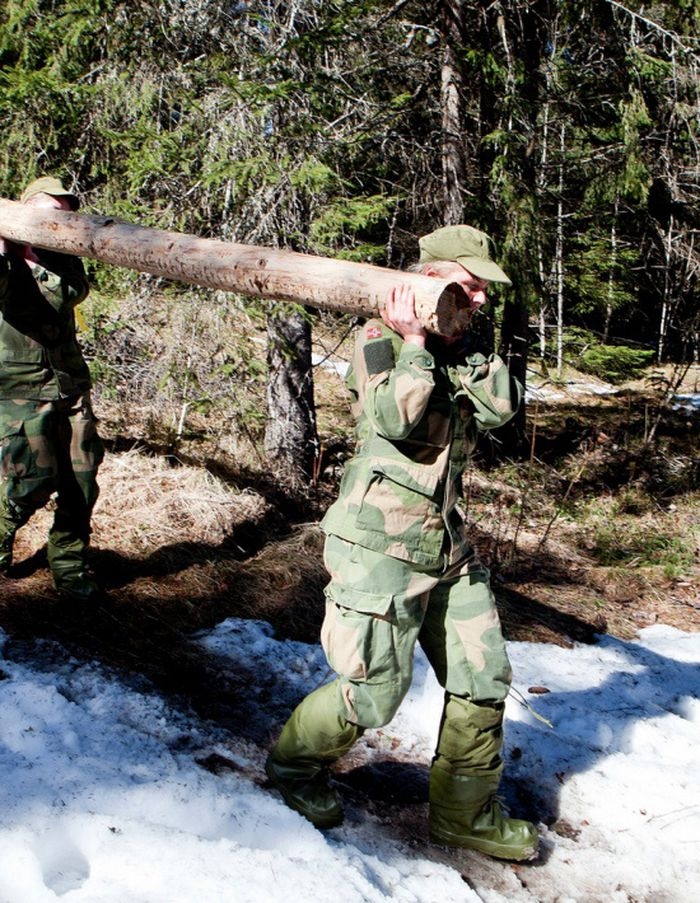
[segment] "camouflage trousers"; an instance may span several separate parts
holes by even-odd
[[[91,407],[89,394],[76,398],[44,402],[17,400],[0,400],[0,550],[10,556],[15,532],[38,510],[46,505],[52,495],[56,493],[56,506],[53,524],[49,532],[48,553],[49,564],[54,572],[80,571],[84,565],[84,553],[89,541],[91,513],[98,496],[97,471],[104,455],[103,445],[96,428],[96,420]]]
[[[446,711],[449,715],[449,698],[458,697],[477,707],[485,706],[501,712],[512,675],[487,570],[473,553],[442,572],[421,570],[408,563],[347,542],[330,534],[325,544],[325,563],[332,579],[326,588],[327,608],[320,638],[329,663],[338,675],[340,713],[349,721],[367,728],[381,727],[392,719],[411,684],[415,643],[419,642],[446,693]]]

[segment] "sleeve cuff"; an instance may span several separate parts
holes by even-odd
[[[435,363],[433,355],[424,348],[408,343],[404,343],[399,356],[408,363],[421,369],[430,370],[434,369]]]

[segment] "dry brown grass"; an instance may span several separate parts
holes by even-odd
[[[185,608],[218,604],[246,617],[265,616],[288,606],[301,581],[314,586],[319,580],[308,578],[322,568],[318,563],[321,552],[320,532],[314,524],[294,528],[281,522],[279,513],[263,495],[249,488],[236,490],[200,467],[181,465],[137,451],[107,455],[100,472],[101,493],[93,515],[92,555],[100,577],[113,596],[135,602],[176,600]],[[37,513],[18,534],[15,551],[14,579],[8,585],[6,597],[39,589],[42,595],[50,582],[41,557],[52,515],[52,505]]]
[[[224,484],[204,469],[177,465],[166,459],[147,456],[136,450],[129,453],[110,456],[100,474],[101,493],[94,512],[94,544],[130,555],[148,555],[168,545],[186,541],[203,545],[217,546],[235,535],[237,526],[246,521],[261,520],[268,506],[261,496],[249,490],[238,492]]]

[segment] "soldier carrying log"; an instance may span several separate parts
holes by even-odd
[[[370,319],[360,331],[347,380],[356,419],[356,452],[346,466],[338,499],[324,517],[325,560],[330,576],[321,642],[337,678],[309,694],[291,714],[267,760],[266,772],[287,803],[321,829],[343,821],[342,802],[329,782],[328,767],[348,751],[367,728],[380,728],[392,719],[411,684],[414,646],[418,640],[446,693],[429,786],[430,836],[439,843],[476,849],[495,857],[516,860],[535,857],[539,835],[531,823],[506,816],[496,796],[503,765],[501,755],[504,702],[510,688],[511,670],[487,572],[470,546],[460,505],[462,475],[479,431],[508,422],[519,406],[522,391],[499,356],[470,353],[468,329],[452,338],[429,333],[416,315],[413,288],[401,284],[388,291],[380,318]],[[489,237],[472,227],[461,225],[442,228],[420,239],[420,272],[460,285],[475,310],[484,303],[489,282],[511,282],[489,255]]]

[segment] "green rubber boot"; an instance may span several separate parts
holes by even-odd
[[[503,767],[502,759],[504,704],[500,702],[476,703],[467,698],[446,693],[433,765],[455,774],[500,776]]]
[[[71,532],[54,529],[50,531],[47,546],[47,556],[56,589],[60,596],[78,602],[90,602],[98,600],[102,595],[102,590],[91,574],[86,564],[87,542]]]
[[[429,830],[432,839],[445,845],[472,848],[497,858],[516,860],[532,859],[536,854],[540,842],[534,825],[526,821],[509,818],[503,811],[496,795],[503,767],[502,758],[504,704],[500,702],[475,703],[466,698],[446,693],[436,752],[431,768],[429,798],[430,802]]]
[[[12,563],[12,559],[14,538],[14,532],[10,533],[11,534],[3,533],[0,537],[0,574],[7,574]]]
[[[496,796],[499,780],[495,778],[453,775],[438,768],[432,768],[430,778],[430,836],[435,842],[449,846],[470,848],[499,859],[516,860],[529,860],[537,855],[539,839],[535,826],[524,820],[510,818],[505,815]]]
[[[350,749],[363,732],[363,728],[349,722],[338,714],[338,681],[316,689],[298,705],[286,723],[278,740],[268,757],[265,768],[270,781],[281,794],[286,804],[321,829],[339,825],[343,819],[343,809],[340,799],[328,782],[328,767]]]
[[[12,565],[14,541],[18,527],[18,523],[19,517],[12,515],[16,513],[10,508],[10,504],[4,496],[0,494],[0,574],[6,574]]]
[[[63,572],[54,570],[53,575],[55,587],[60,597],[77,602],[95,602],[103,597],[103,590],[90,574],[85,571],[69,571]]]

